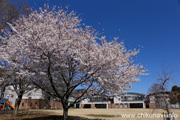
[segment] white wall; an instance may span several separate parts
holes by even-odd
[[[44,99],[44,97],[41,89],[34,89],[28,92],[23,95],[22,99]],[[17,95],[15,91],[12,86],[8,86],[7,88],[6,86],[5,93],[5,98],[10,98],[8,100],[10,101],[13,106],[15,106],[15,102],[18,96]]]
[[[41,89],[34,89],[24,94],[22,99],[44,99],[44,97]]]
[[[9,98],[8,99],[13,106],[15,106],[15,103],[17,96],[16,92],[14,91],[12,86],[7,86],[9,87],[6,87],[4,95],[5,98]]]
[[[106,104],[110,103],[110,101],[106,102],[89,102],[88,98],[84,99],[82,102],[81,100],[81,104]]]
[[[114,97],[114,103],[121,103],[121,97]]]

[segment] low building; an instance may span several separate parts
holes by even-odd
[[[144,100],[145,100],[144,97],[145,95],[138,93],[128,92],[130,93],[126,93],[119,96],[114,97],[100,96],[87,97],[85,100],[81,101],[80,106],[80,108],[104,108],[108,109],[115,108],[146,108],[146,106]]]
[[[114,104],[116,104],[116,107],[118,103],[120,106],[120,108],[146,108],[145,101],[144,103],[145,99],[145,95],[144,94],[129,92],[130,93],[123,94],[119,97],[114,97]]]
[[[113,102],[113,97],[109,97],[105,96],[96,95],[94,96],[88,96],[87,98],[80,102],[80,106],[78,107],[83,108],[107,108],[107,109],[112,106],[108,106],[111,105]]]
[[[19,109],[48,109],[46,108],[55,109],[61,109],[62,107],[62,106],[61,102],[59,102],[53,99],[46,99],[46,97],[42,90],[40,89],[38,89],[34,88],[23,95],[22,100],[20,104]],[[8,86],[7,88],[6,86],[6,89],[4,93],[5,93],[5,98],[9,98],[8,99],[13,106],[15,106],[15,102],[17,98],[17,95],[15,91],[14,91],[12,86]]]
[[[169,108],[180,108],[180,105],[178,104],[172,104],[171,105],[169,96],[170,92],[159,92],[155,93],[152,93],[148,95],[147,94],[147,99],[149,106],[149,108],[165,108],[166,106],[167,104]]]
[[[79,103],[75,104],[73,108],[93,108],[91,109],[100,108],[108,109],[115,108],[145,108],[144,97],[144,95],[139,93],[135,93],[129,92],[116,97],[110,96],[95,95],[93,96],[85,96],[86,98]],[[63,108],[61,102],[59,102],[54,99],[46,99],[46,97],[42,90],[40,89],[32,89],[32,90],[28,92],[23,95],[22,100],[20,104],[19,109],[48,109],[61,109]],[[16,93],[12,88],[12,86],[9,86],[7,87],[5,92],[9,94],[6,95],[6,98],[9,98],[9,100],[13,106],[15,106],[15,102],[17,98],[17,94]],[[71,104],[73,102],[73,98],[72,96],[69,100],[69,104]]]

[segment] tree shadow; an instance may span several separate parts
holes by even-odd
[[[41,117],[28,118],[20,119],[23,120],[63,120],[63,117],[62,116],[54,115],[49,115],[51,116],[47,116],[43,117],[45,116]],[[68,120],[103,120],[101,119],[96,119],[98,118],[94,119],[87,118],[76,116],[70,116],[69,115]]]

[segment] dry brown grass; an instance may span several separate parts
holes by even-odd
[[[70,109],[69,111],[69,115],[71,119],[72,120],[74,120],[74,118],[78,120],[82,119],[83,120],[99,119],[106,120],[163,120],[163,118],[123,118],[121,114],[133,114],[136,116],[141,113],[146,114],[161,114],[166,111],[159,109],[154,109],[156,110],[150,109]],[[36,120],[45,120],[46,117],[46,120],[52,120],[61,119],[61,118],[63,111],[61,110],[44,110],[40,109],[38,110],[32,110],[24,111],[20,111],[20,115],[18,117],[14,117],[10,114],[6,114],[6,116],[5,117],[2,113],[0,116],[0,120],[7,119],[11,119],[18,120],[30,118],[32,119],[36,118]],[[175,120],[180,120],[180,113],[180,109],[171,109],[171,112],[173,112],[179,115],[177,119]],[[72,117],[72,116],[76,116],[77,117]]]
[[[166,111],[159,109],[154,109],[156,110],[152,109],[76,109],[72,109],[69,111],[69,115],[71,115],[76,116],[76,115],[88,118],[96,118],[110,120],[161,120],[164,118],[123,118],[121,114],[134,114],[136,116],[141,113],[146,114],[146,113],[149,114],[161,114]],[[172,112],[176,113],[179,117],[175,120],[180,120],[180,109],[171,109],[171,113]]]

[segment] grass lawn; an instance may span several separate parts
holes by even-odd
[[[164,113],[165,111],[161,109],[121,109],[70,109],[69,112],[69,119],[72,120],[112,120],[163,120],[163,118],[156,116],[156,118],[146,118],[152,116],[146,116],[148,115],[157,114],[162,115],[163,111]],[[8,120],[61,120],[63,111],[61,110],[45,110],[40,109],[36,110],[28,110],[20,111],[20,113],[18,117],[14,117],[10,114],[5,114],[7,115],[1,114],[0,115],[0,120],[6,119],[6,120],[10,119]],[[178,115],[178,118],[174,119],[176,120],[180,120],[180,109],[171,109],[171,112],[173,112]],[[129,117],[124,118],[122,114],[131,114],[132,116],[131,118]],[[143,118],[140,116],[144,115],[145,117]],[[140,117],[142,118],[137,118]],[[133,117],[135,118],[132,118]]]

